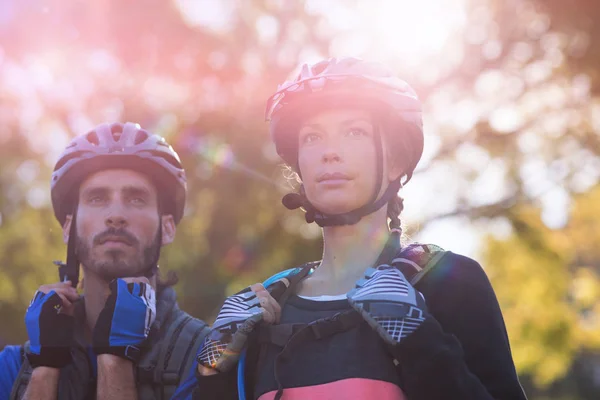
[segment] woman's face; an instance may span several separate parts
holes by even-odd
[[[370,113],[365,110],[349,108],[324,111],[307,118],[300,127],[298,138],[298,163],[307,198],[317,209],[328,214],[336,214],[348,212],[358,208],[370,201],[377,182],[377,152],[374,138],[375,126]],[[400,172],[389,169],[384,156],[383,176],[385,177],[381,191],[386,189],[389,181],[397,177]],[[383,154],[387,154],[385,147],[384,135],[382,134]]]

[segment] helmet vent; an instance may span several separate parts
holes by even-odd
[[[148,139],[149,135],[146,131],[142,130],[141,130],[137,132],[135,137],[134,140],[134,144],[137,145],[138,145],[142,143]]]
[[[317,75],[321,74],[326,70],[329,65],[329,62],[325,61],[323,61],[313,66],[313,75]]]
[[[110,128],[112,136],[114,141],[117,142],[120,140],[123,130],[123,125],[119,123],[113,123]]]
[[[93,132],[88,133],[86,137],[87,141],[92,144],[96,146],[100,145],[99,144],[99,139],[96,132],[95,131],[91,131]]]

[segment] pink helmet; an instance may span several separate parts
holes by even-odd
[[[378,63],[369,62],[355,58],[332,58],[313,65],[304,64],[299,74],[293,81],[287,81],[278,87],[277,92],[268,99],[265,118],[270,122],[270,132],[278,153],[289,165],[296,166],[297,150],[297,121],[308,113],[334,106],[357,105],[396,117],[399,126],[393,126],[389,134],[405,135],[409,145],[409,154],[403,154],[403,157],[410,157],[406,174],[408,182],[423,152],[423,138],[422,107],[414,90],[404,81],[396,77],[389,69]]]
[[[181,220],[185,204],[187,187],[185,173],[178,155],[163,137],[144,130],[136,123],[106,123],[99,125],[87,133],[73,139],[61,155],[55,166],[51,180],[51,195],[54,212],[57,219],[63,225],[67,215],[73,212],[78,196],[78,188],[82,181],[92,173],[107,169],[122,168],[133,169],[149,176],[157,188],[162,211],[167,214],[172,214],[176,224]]]

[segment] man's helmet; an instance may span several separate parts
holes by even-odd
[[[51,196],[55,215],[60,223],[64,224],[66,215],[72,213],[78,197],[78,187],[90,174],[107,169],[124,168],[135,170],[147,175],[156,186],[163,214],[173,214],[176,224],[182,219],[186,198],[186,176],[178,155],[168,143],[161,136],[148,132],[135,123],[106,123],[98,126],[87,133],[73,139],[62,154],[56,164],[51,179]]]
[[[149,133],[136,123],[103,123],[87,133],[73,139],[62,154],[56,164],[51,179],[51,197],[55,215],[60,224],[64,225],[67,215],[71,214],[75,215],[80,185],[89,175],[103,170],[119,168],[132,169],[148,176],[155,186],[157,191],[161,214],[172,214],[176,225],[181,220],[185,205],[187,188],[186,176],[178,155],[168,143],[161,136]],[[67,264],[56,262],[60,267],[59,272],[61,281],[70,280],[75,288],[79,280],[79,261],[75,252],[76,225],[73,219],[67,249]],[[154,265],[149,267],[148,276],[155,274],[158,266]]]

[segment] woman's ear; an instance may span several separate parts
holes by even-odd
[[[383,141],[386,149],[385,153],[387,157],[386,156],[387,172],[387,178],[390,183],[402,177],[405,173],[406,163],[404,159],[400,156],[397,147],[393,145],[393,141],[388,140],[387,136]]]
[[[400,178],[404,175],[404,167],[398,160],[391,157],[389,157],[388,178],[388,182],[392,182]]]

